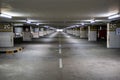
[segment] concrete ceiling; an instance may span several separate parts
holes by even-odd
[[[48,24],[55,24],[57,23],[61,25],[69,22],[71,23],[69,24],[83,22],[94,18],[95,19],[107,20],[106,18],[111,15],[116,14],[120,12],[120,0],[1,0],[1,12],[4,13],[8,14],[13,16],[13,19],[0,19],[0,21],[4,21],[19,22],[25,22],[26,19],[32,20],[34,22],[38,22]]]

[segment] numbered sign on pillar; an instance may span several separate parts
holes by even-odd
[[[13,26],[12,25],[7,23],[3,24],[1,22],[0,27],[0,47],[13,47],[14,45],[14,38],[13,40],[14,36],[13,31]]]

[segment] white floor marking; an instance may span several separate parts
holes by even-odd
[[[63,68],[63,64],[62,59],[61,57],[59,60],[59,68]]]
[[[62,52],[61,48],[59,48],[59,54],[63,53]]]
[[[59,36],[59,54],[62,54],[62,50],[61,47],[62,47],[61,43],[60,34]],[[62,58],[59,58],[59,68],[63,68],[63,63]]]

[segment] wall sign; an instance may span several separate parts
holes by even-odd
[[[13,32],[13,27],[9,24],[0,24],[0,32]]]

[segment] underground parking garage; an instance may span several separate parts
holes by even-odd
[[[56,0],[30,0],[28,3],[28,0],[0,0],[0,80],[120,80],[120,0],[99,0],[101,1],[95,0]]]

